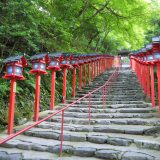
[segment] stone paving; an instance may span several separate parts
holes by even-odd
[[[98,91],[91,96],[91,122],[88,126],[88,98],[82,100],[65,111],[63,153],[62,160],[104,160],[102,159],[111,160],[160,160],[160,120],[155,109],[152,108],[151,103],[144,102],[146,98],[142,90],[134,73],[128,68],[122,68],[117,81],[113,85],[109,95],[107,91],[107,101],[105,105],[102,102],[102,91]],[[0,160],[22,160],[20,159],[29,160],[60,160],[59,154],[60,148],[60,138],[61,114],[59,114],[31,129],[25,132],[24,134],[17,137],[0,146]],[[105,83],[106,79],[115,71],[111,70],[96,78],[90,85],[86,86],[83,90],[78,92],[76,98],[66,101],[69,103],[82,96]],[[56,111],[46,111],[40,114],[42,118]],[[58,110],[66,105],[61,104],[55,108]],[[28,122],[28,123],[15,129],[18,130],[32,122]],[[2,137],[6,135],[1,135]]]

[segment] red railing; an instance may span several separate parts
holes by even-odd
[[[112,74],[106,82],[100,87],[87,94],[71,103],[72,104],[68,104],[63,108],[61,109],[56,111],[48,116],[36,122],[21,130],[17,132],[12,134],[0,141],[0,144],[2,144],[6,142],[23,133],[28,130],[45,121],[51,118],[56,115],[60,114],[61,112],[61,125],[60,142],[60,156],[62,156],[63,146],[63,140],[64,122],[64,113],[68,108],[72,106],[78,102],[87,98],[88,98],[88,123],[90,126],[91,118],[91,95],[96,92],[98,91],[102,91],[102,104],[105,105],[106,103],[106,96],[107,90],[110,95],[110,93],[111,85],[117,80],[119,72],[119,68],[117,68],[113,74],[112,72]]]
[[[158,36],[154,37],[152,37],[152,43],[150,44],[148,44],[142,48],[132,53],[130,53],[130,65],[132,69],[135,73],[136,74],[142,88],[143,88],[144,92],[152,102],[152,106],[155,110],[156,108],[156,102],[158,99],[158,106],[159,116],[160,114],[160,37]]]
[[[132,69],[135,73],[136,74],[142,88],[149,99],[151,99],[152,103],[152,107],[154,108],[156,107],[155,94],[155,84],[154,67],[154,63],[152,61],[150,62],[147,61],[147,62],[141,60],[136,57],[131,56],[130,59],[131,67]],[[160,111],[160,97],[158,97],[159,103],[159,113]],[[158,89],[158,94],[160,93],[160,89]],[[158,75],[158,72],[157,73]]]

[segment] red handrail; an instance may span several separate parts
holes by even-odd
[[[63,130],[64,124],[63,126],[64,120],[64,111],[75,104],[76,103],[83,99],[87,97],[89,97],[90,100],[91,93],[92,94],[97,91],[104,87],[108,84],[110,85],[111,84],[111,80],[114,78],[116,79],[118,77],[119,71],[119,67],[109,78],[101,87],[99,87],[91,92],[90,92],[82,97],[77,99],[77,100],[73,102],[70,104],[69,104],[63,108],[57,111],[54,112],[56,113],[53,113],[46,117],[36,122],[21,130],[13,134],[12,134],[0,141],[0,144],[2,144],[10,140],[19,135],[28,130],[45,121],[58,114],[62,112],[61,131],[60,139],[61,141],[60,155],[62,156],[62,152],[63,138]],[[90,108],[89,109],[89,125],[90,123],[90,116],[91,118],[90,112],[91,112]],[[89,108],[91,105],[90,106],[90,101],[89,104]]]

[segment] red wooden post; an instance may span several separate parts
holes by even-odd
[[[144,65],[140,64],[140,71],[141,69],[140,75],[141,85],[144,90],[143,81],[143,66]]]
[[[104,57],[104,71],[108,70],[107,69],[106,57],[105,59]]]
[[[79,56],[75,54],[73,55],[72,55],[71,59],[71,63],[73,67],[72,81],[72,97],[74,98],[76,94],[76,68],[78,68],[80,63],[80,56]]]
[[[62,96],[62,103],[66,103],[66,98],[67,84],[67,69],[73,68],[72,65],[71,58],[72,60],[71,54],[65,53],[63,53],[61,57],[60,64],[60,68],[63,69],[63,81]]]
[[[104,68],[103,57],[101,60],[101,73],[105,72],[104,71]]]
[[[151,64],[150,66],[150,70],[151,82],[151,94],[152,102],[152,106],[155,107],[155,93],[154,80],[154,65]]]
[[[148,97],[152,98],[151,97],[150,83],[150,75],[148,65],[146,66],[147,68],[147,89]]]
[[[146,74],[145,83],[145,87],[147,96],[149,97],[148,90],[148,78],[149,80],[148,75],[148,67],[149,66],[145,65],[145,76]]]
[[[86,75],[87,77],[86,70],[86,64],[84,64],[84,76],[83,87],[87,86],[86,85]]]
[[[101,73],[101,59],[99,59],[99,76]]]
[[[101,74],[101,65],[102,67],[101,58],[99,61],[99,74]]]
[[[40,74],[36,74],[36,84],[35,97],[35,107],[34,111],[35,109],[34,116],[34,121],[38,121],[39,119],[39,110],[40,96],[40,77],[41,79]]]
[[[99,60],[97,60],[96,65],[97,77],[99,74]]]
[[[90,85],[90,62],[88,65],[88,82]]]
[[[146,81],[145,75],[146,77],[145,70],[145,65],[144,64],[140,65],[142,66],[142,83],[145,94],[146,94],[145,79]]]
[[[83,89],[82,88],[82,65],[80,65],[79,74],[79,90]]]
[[[160,61],[160,37],[158,36],[156,37],[152,37],[152,55],[153,63],[152,61],[153,65],[156,64],[158,65],[156,65],[157,67],[157,74],[158,88],[158,107],[159,105],[158,109],[160,114],[160,63],[159,65]],[[154,67],[153,69],[153,75],[154,73]],[[155,103],[154,106],[155,108]]]
[[[138,80],[140,81],[139,76],[139,71],[140,73],[139,67],[139,63],[140,62],[136,61],[136,72]]]
[[[56,73],[53,69],[52,71],[52,75],[51,82],[51,102],[50,109],[53,110],[55,105],[55,85]]]
[[[142,77],[143,71],[143,67],[141,63],[139,64],[140,70],[140,82],[141,80],[140,84],[141,82],[141,86],[144,90],[143,83],[143,75]]]
[[[16,80],[14,79],[11,80],[10,95],[9,109],[8,122],[8,134],[12,134],[13,133],[14,121],[14,115],[15,101],[16,87]]]
[[[62,103],[66,103],[66,93],[67,85],[66,87],[67,83],[67,68],[64,68],[63,71],[63,88],[62,97],[63,95]]]
[[[40,98],[40,86],[41,74],[47,74],[46,69],[46,64],[48,61],[48,54],[38,54],[31,57],[32,66],[32,70],[30,72],[31,74],[35,74],[36,76],[36,82],[35,97],[34,115],[33,119],[35,120],[33,121],[38,121],[39,119],[39,114]]]
[[[96,76],[96,60],[94,63],[94,79]]]
[[[159,111],[160,113],[160,63],[158,61],[157,66],[157,75],[158,89],[158,101]]]
[[[92,62],[92,81],[94,78],[94,62]]]
[[[101,70],[102,74],[105,70],[105,68],[104,59],[102,57],[101,63],[102,63]]]
[[[141,86],[142,85],[141,82],[141,70],[140,63],[138,63],[138,75]]]
[[[52,53],[54,54],[49,54],[49,67],[48,65],[47,69],[51,70],[52,73],[51,78],[51,100],[50,109],[53,110],[54,110],[55,104],[55,86],[56,80],[55,82],[56,76],[56,71],[60,71],[61,70],[60,67],[60,61],[62,54],[63,53]]]
[[[100,60],[98,58],[97,65],[97,72],[99,76],[100,73]]]
[[[76,90],[76,68],[74,66],[73,71],[73,75],[71,76],[73,76],[72,80],[73,78],[72,89],[72,96],[74,99],[76,92],[75,94]]]

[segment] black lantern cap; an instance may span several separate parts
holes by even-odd
[[[147,44],[146,47],[147,50],[151,50],[152,48],[152,44]]]
[[[8,64],[11,63],[15,63],[20,62],[23,66],[27,66],[28,65],[27,62],[26,57],[25,59],[24,55],[21,55],[17,56],[13,56],[8,58],[3,61],[3,63],[7,64],[8,62]]]
[[[60,52],[54,52],[56,53],[52,53],[48,54],[49,58],[52,58],[50,59],[54,58],[58,58],[62,57],[63,54]]]
[[[17,62],[21,61],[24,56],[22,55],[20,56],[13,56],[8,58],[3,61],[3,63],[6,63],[4,64],[12,62]]]
[[[47,53],[40,53],[42,54],[37,54],[31,57],[30,60],[37,60],[47,58],[45,57],[49,54]]]
[[[160,37],[158,36],[154,37],[152,37],[152,42],[155,43],[159,43],[160,41]]]
[[[78,54],[72,54],[72,58],[79,58],[81,56]]]
[[[146,48],[142,48],[141,50],[142,52],[146,52],[147,51]]]
[[[73,55],[69,53],[62,53],[62,56],[65,57],[71,57]]]

